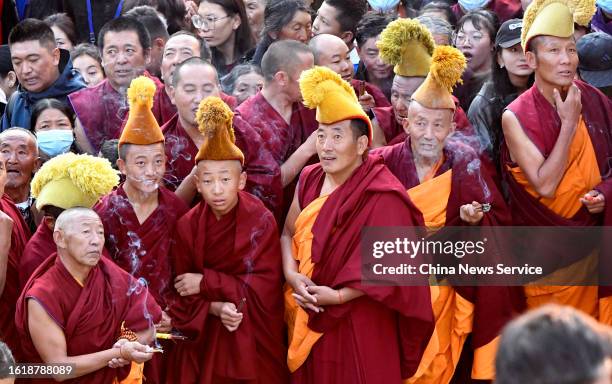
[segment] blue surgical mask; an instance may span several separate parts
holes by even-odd
[[[460,0],[458,1],[461,7],[468,12],[478,9],[483,8],[485,8],[489,2],[489,0]]]
[[[610,14],[612,14],[612,0],[597,0],[597,6],[602,9],[605,13]]]
[[[52,130],[41,131],[36,133],[38,148],[51,157],[53,157],[68,152],[73,143],[74,139],[72,130],[66,130],[54,129]]]
[[[368,0],[369,5],[376,11],[385,13],[388,12],[395,10],[398,5],[400,1],[401,0]]]

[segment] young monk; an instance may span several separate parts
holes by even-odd
[[[302,74],[300,86],[306,107],[315,108],[319,127],[316,132],[316,148],[321,163],[303,169],[285,225],[282,238],[284,274],[288,284],[285,294],[285,315],[289,329],[288,363],[293,383],[398,383],[414,374],[433,328],[433,318],[428,287],[369,286],[362,284],[360,243],[361,229],[366,226],[415,226],[423,223],[400,183],[393,177],[380,158],[367,157],[367,151],[372,139],[371,123],[358,101],[353,88],[336,73],[325,67],[316,67]]]
[[[176,276],[175,287],[181,298],[169,309],[173,326],[187,336],[191,341],[178,344],[170,357],[167,382],[188,383],[287,383],[287,374],[285,366],[286,348],[283,341],[283,329],[281,285],[281,259],[277,228],[274,217],[257,198],[243,191],[247,176],[243,171],[244,155],[236,145],[232,127],[232,112],[220,98],[210,97],[201,102],[197,115],[197,122],[205,138],[196,158],[195,183],[203,200],[178,221],[172,256]]]

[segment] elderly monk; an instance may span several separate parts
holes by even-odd
[[[303,171],[285,225],[281,240],[284,272],[287,283],[285,294],[285,318],[288,323],[289,337],[288,363],[293,383],[398,383],[414,374],[433,328],[433,319],[429,290],[426,286],[408,287],[362,285],[361,278],[360,234],[364,226],[415,226],[423,223],[417,211],[401,185],[378,158],[368,157],[367,151],[371,141],[371,122],[359,104],[352,87],[333,71],[323,67],[316,67],[302,74],[300,85],[306,106],[317,109],[316,147],[321,163],[307,167]]]
[[[416,19],[399,19],[390,23],[381,34],[381,38],[377,45],[380,50],[380,56],[383,61],[394,66],[395,74],[391,89],[391,100],[392,107],[373,108],[374,119],[375,146],[400,143],[404,141],[406,135],[403,126],[406,122],[411,96],[423,82],[428,74],[435,43],[431,32]],[[458,131],[471,131],[471,127],[463,110],[458,107],[453,119]],[[458,106],[458,100],[454,99],[456,105]]]
[[[64,210],[75,207],[85,207],[90,208],[104,195],[109,194],[119,181],[119,177],[108,160],[84,154],[78,155],[71,153],[67,153],[55,157],[44,164],[37,172],[32,180],[31,187],[32,197],[36,198],[36,208],[42,215],[41,221],[32,237],[27,244],[19,264],[19,274],[20,286],[23,287],[36,268],[57,249],[53,237],[53,232],[56,219]]]
[[[153,322],[160,320],[161,309],[148,294],[146,285],[135,279],[101,254],[104,244],[104,230],[101,220],[95,212],[87,208],[72,208],[63,212],[56,221],[53,237],[57,247],[57,253],[48,258],[35,272],[26,285],[17,303],[16,321],[26,361],[36,363],[49,363],[74,364],[74,369],[70,375],[71,381],[81,383],[111,383],[122,379],[129,373],[135,377],[142,373],[139,364],[152,358],[153,348],[146,345],[152,340]],[[126,364],[132,367],[131,371],[115,368]],[[67,377],[53,376],[59,380]]]
[[[202,201],[177,222],[176,239],[172,251],[176,276],[175,287],[181,297],[170,309],[173,326],[190,338],[189,342],[178,344],[170,359],[167,382],[180,383],[287,383],[287,374],[285,365],[286,349],[284,343],[281,280],[281,259],[277,228],[273,216],[257,198],[243,191],[248,175],[243,171],[244,155],[234,143],[231,111],[219,98],[211,97],[201,102],[198,113],[198,123],[206,138],[196,157],[197,168],[194,176]]]
[[[535,84],[510,104],[502,116],[505,144],[502,148],[502,162],[508,184],[514,224],[526,226],[561,226],[582,227],[612,225],[612,185],[610,157],[612,153],[612,102],[594,87],[575,79],[578,62],[575,40],[573,36],[574,23],[585,25],[595,12],[595,6],[587,1],[558,0],[554,2],[538,0],[530,4],[525,15],[521,42],[529,66],[535,70]],[[612,287],[601,287],[599,291],[600,303],[598,309],[598,290],[596,286],[529,286],[525,287],[529,309],[550,302],[555,302],[575,307],[612,325]],[[600,270],[607,275],[607,283],[611,283],[609,273],[612,267],[609,263],[611,248],[603,249],[583,244],[569,252],[573,244],[557,241],[549,243],[548,254],[557,256],[555,262],[559,272],[577,276],[579,272],[591,271],[598,252],[600,257]]]
[[[350,52],[348,46],[341,38],[334,35],[324,33],[316,35],[310,40],[309,45],[313,52],[316,65],[328,67],[340,75],[342,79],[350,83],[356,93],[364,111],[370,115],[372,107],[391,107],[391,105],[379,88],[372,84],[361,80],[354,79],[354,69],[350,57]]]
[[[19,295],[20,289],[18,278],[19,265],[25,245],[28,240],[30,233],[21,215],[11,200],[4,192],[5,185],[7,181],[6,163],[0,159],[0,340],[8,344],[16,358],[20,358],[20,342],[15,327],[15,304]]]
[[[382,155],[391,172],[399,179],[423,217],[429,233],[444,233],[444,226],[479,225],[497,226],[509,224],[509,215],[506,205],[493,180],[492,176],[473,149],[449,137],[456,127],[452,117],[457,107],[451,94],[453,85],[460,79],[465,67],[465,58],[457,49],[446,46],[439,46],[434,50],[432,63],[428,77],[414,93],[408,111],[408,138],[402,143],[377,149],[372,153]],[[468,334],[472,333],[472,345],[475,350],[471,377],[480,380],[492,380],[494,375],[494,364],[497,336],[505,323],[520,309],[520,289],[497,287],[451,287],[447,285],[434,285],[431,289],[436,328],[417,373],[408,383],[448,383],[452,378]],[[493,207],[485,214],[482,207],[486,203]]]

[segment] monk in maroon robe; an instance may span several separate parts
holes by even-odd
[[[177,344],[171,355],[168,370],[168,381],[179,383],[287,383],[287,374],[285,366],[286,349],[283,339],[281,257],[276,224],[273,216],[258,199],[240,189],[244,188],[247,175],[241,171],[242,153],[230,137],[231,119],[226,106],[220,111],[221,99],[209,98],[202,102],[200,110],[212,109],[205,113],[212,121],[200,121],[201,126],[212,130],[197,155],[196,183],[203,200],[178,221],[172,253],[174,269],[177,276],[175,286],[180,297],[169,309],[173,327],[189,337],[189,341]],[[227,116],[220,122],[216,121],[216,116]]]
[[[19,265],[19,275],[20,287],[23,287],[36,268],[57,249],[53,240],[53,233],[52,229],[46,222],[45,217],[39,225],[36,231],[26,245],[24,251],[23,256]]]
[[[18,308],[15,318],[26,361],[34,363],[54,363],[75,364],[71,382],[86,383],[110,383],[117,379],[122,379],[129,373],[129,369],[117,370],[109,366],[118,367],[132,362],[141,363],[152,357],[152,349],[136,341],[150,342],[154,322],[160,321],[161,309],[148,294],[147,288],[101,255],[103,244],[103,226],[95,212],[85,208],[74,208],[64,212],[57,220],[54,236],[59,252],[51,256],[37,269],[26,285],[18,301]],[[127,340],[132,337],[122,334],[122,327],[137,333],[131,342]],[[117,341],[124,336],[126,340]]]
[[[5,342],[12,351],[17,361],[21,358],[21,344],[15,328],[15,304],[20,292],[20,287],[18,278],[19,274],[19,263],[24,249],[30,235],[28,228],[20,213],[7,195],[3,195],[0,199],[0,214],[3,222],[2,226],[9,225],[8,223],[12,221],[9,238],[1,238],[3,249],[0,253],[0,263],[6,263],[6,272],[0,293],[0,340]],[[6,174],[6,170],[3,162],[0,162],[0,181]],[[3,182],[0,186],[0,192],[3,192],[4,187]]]

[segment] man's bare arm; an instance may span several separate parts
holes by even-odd
[[[6,283],[6,277],[8,265],[8,259],[11,246],[11,242],[12,230],[14,224],[12,219],[8,215],[2,211],[0,211],[0,296],[2,296]]]
[[[311,157],[316,154],[315,139],[316,141],[316,130],[309,137],[281,166],[281,179],[283,188],[290,184],[301,171]]]

